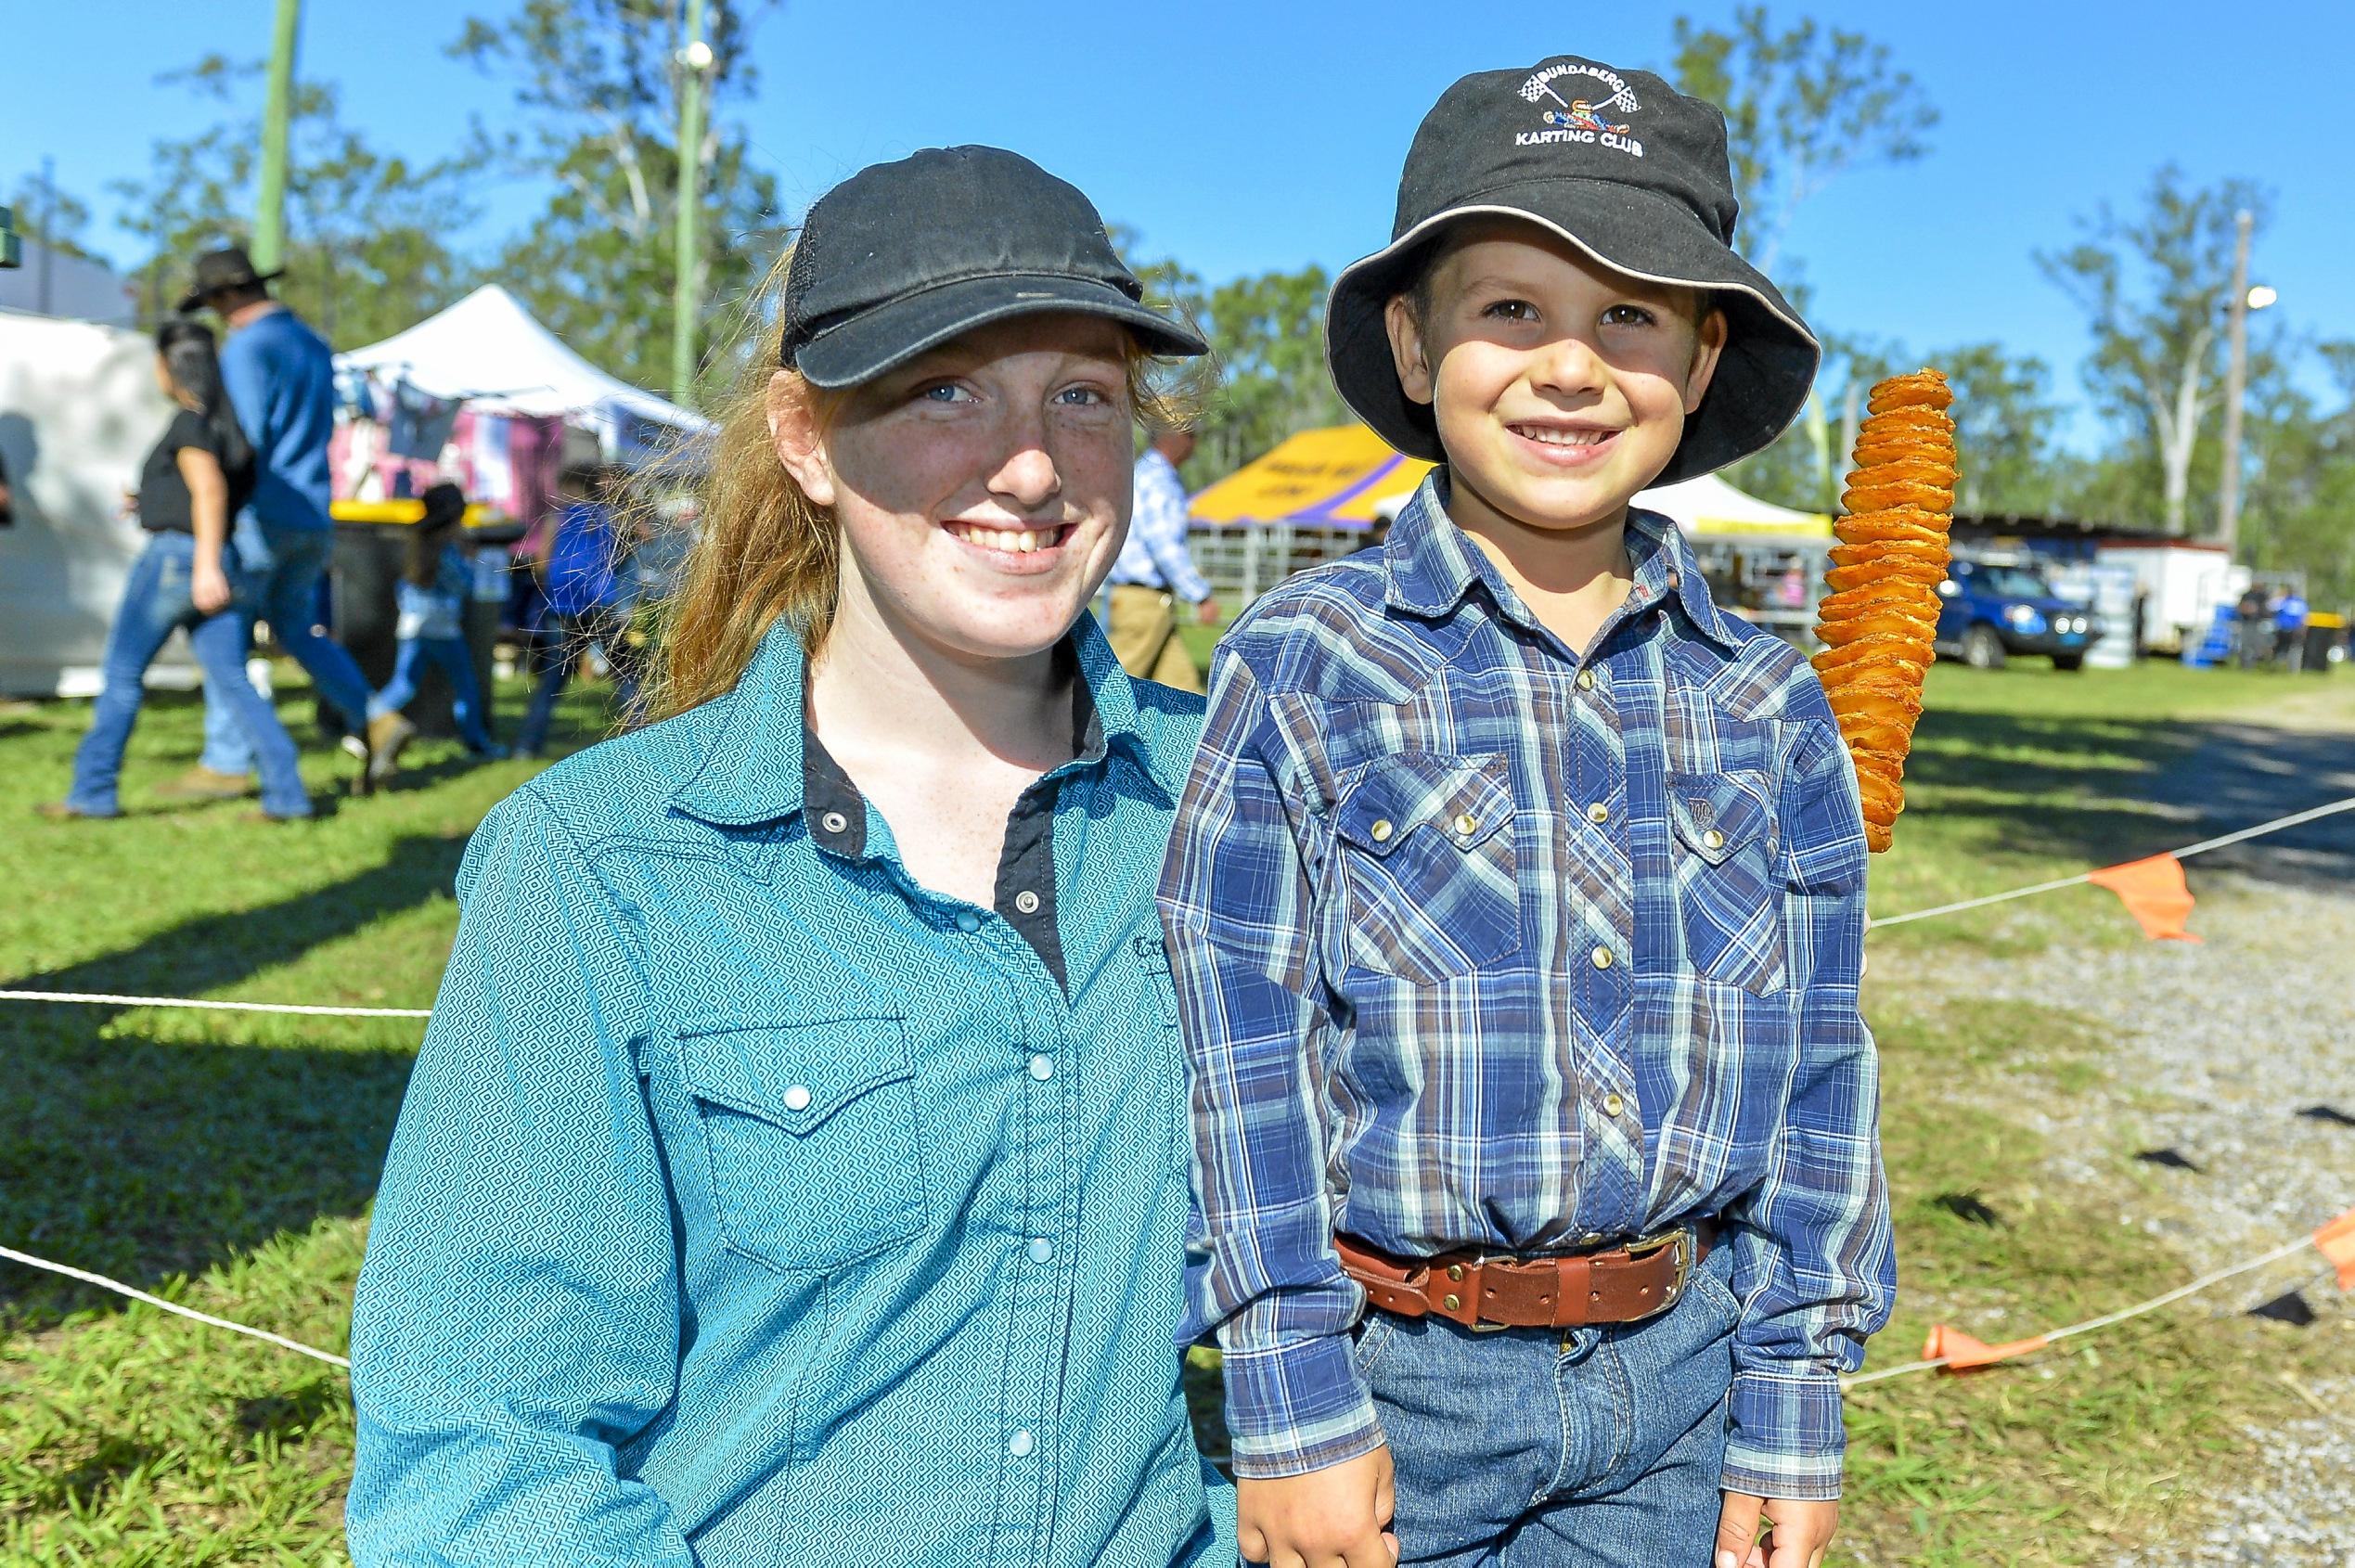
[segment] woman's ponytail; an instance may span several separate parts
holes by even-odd
[[[214,335],[205,324],[183,315],[167,318],[157,333],[157,345],[174,390],[195,408],[216,438],[225,469],[235,469],[250,465],[253,451],[236,418],[221,375]]]

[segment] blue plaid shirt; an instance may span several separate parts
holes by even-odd
[[[1240,621],[1214,656],[1208,730],[1180,807],[1161,896],[1190,1053],[1205,1255],[1193,1279],[1197,1327],[1216,1326],[1225,1359],[1236,1471],[1246,1477],[1294,1474],[1368,1452],[1383,1439],[1346,1337],[1363,1305],[1330,1244],[1336,1227],[1396,1254],[1572,1250],[1710,1215],[1725,1225],[1743,1315],[1737,1333],[1725,1487],[1784,1498],[1836,1497],[1844,1446],[1838,1382],[1890,1310],[1895,1269],[1876,1131],[1877,1059],[1859,1009],[1867,858],[1852,768],[1818,680],[1793,649],[1718,611],[1674,525],[1640,511],[1628,523],[1635,585],[1584,661],[1543,627],[1447,512],[1444,469],[1410,501],[1385,546],[1290,578]]]

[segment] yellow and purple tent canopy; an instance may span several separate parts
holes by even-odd
[[[1398,454],[1365,425],[1350,425],[1303,431],[1193,496],[1189,503],[1189,519],[1196,524],[1247,526],[1285,525],[1306,528],[1369,527],[1410,495],[1434,465]],[[1385,499],[1391,507],[1376,509]]]

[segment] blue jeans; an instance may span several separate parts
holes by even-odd
[[[452,715],[465,747],[476,752],[487,751],[491,742],[483,720],[481,700],[470,649],[462,638],[405,637],[398,641],[395,666],[387,686],[378,692],[368,707],[370,719],[399,711],[415,698],[421,665],[439,669],[450,687]]]
[[[1740,1312],[1729,1287],[1731,1248],[1720,1247],[1692,1271],[1684,1297],[1667,1312],[1639,1323],[1569,1330],[1515,1330],[1473,1333],[1442,1318],[1405,1319],[1371,1308],[1357,1332],[1356,1357],[1370,1382],[1396,1469],[1396,1526],[1405,1564],[1508,1568],[1706,1568],[1712,1560],[1732,1372],[1731,1336]]]
[[[246,625],[236,607],[207,617],[198,611],[190,597],[195,542],[187,533],[155,533],[133,567],[110,632],[105,660],[103,689],[95,705],[92,726],[77,751],[69,806],[88,816],[119,816],[118,785],[122,756],[143,700],[145,675],[174,628],[186,627],[204,675],[208,702],[219,705],[238,728],[240,741],[261,765],[263,811],[276,816],[308,816],[312,808],[298,771],[298,752],[271,704],[253,688],[245,673]]]
[[[544,749],[557,702],[591,644],[602,647],[614,681],[616,702],[624,720],[634,717],[642,677],[639,653],[624,639],[629,619],[620,610],[600,609],[577,617],[551,617],[553,644],[544,651],[539,678],[516,740],[517,750],[529,754]]]
[[[248,632],[254,618],[268,622],[278,644],[309,673],[320,696],[340,713],[354,733],[365,732],[371,689],[353,655],[317,629],[320,585],[326,577],[335,539],[331,528],[272,533],[259,527],[249,513],[240,515],[235,534],[239,560],[253,582],[251,605],[245,608]],[[218,709],[208,681],[204,766],[227,775],[250,772],[254,761],[236,724]]]

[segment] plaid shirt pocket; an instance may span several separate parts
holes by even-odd
[[[1371,762],[1344,782],[1335,816],[1336,855],[1349,915],[1347,946],[1352,966],[1425,983],[1474,970],[1517,953],[1523,940],[1509,758],[1500,753],[1461,757],[1405,752]]]
[[[1788,979],[1782,914],[1782,884],[1777,873],[1776,820],[1769,778],[1762,772],[1729,769],[1723,772],[1673,774],[1667,781],[1678,902],[1690,959],[1702,979],[1733,984],[1759,996],[1781,991]]]

